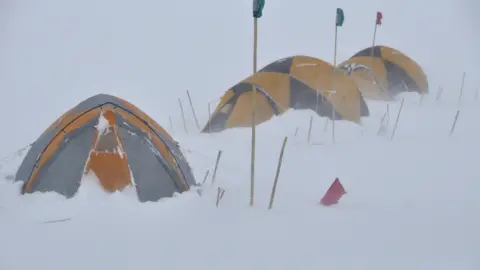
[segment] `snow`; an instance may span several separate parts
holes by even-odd
[[[297,269],[364,270],[397,269],[480,270],[480,200],[478,194],[480,173],[478,169],[480,101],[475,100],[474,88],[478,86],[478,37],[473,30],[478,19],[467,13],[478,9],[477,2],[438,0],[434,6],[418,1],[302,1],[267,1],[263,17],[259,22],[259,66],[293,54],[313,55],[331,62],[333,49],[333,21],[337,5],[345,10],[345,24],[339,31],[339,60],[343,60],[364,47],[370,46],[374,14],[380,9],[384,15],[383,24],[377,33],[378,41],[406,53],[422,65],[429,76],[431,93],[422,99],[417,94],[402,94],[396,102],[368,101],[371,116],[362,118],[363,126],[341,121],[335,121],[335,144],[331,141],[331,122],[325,127],[325,119],[314,117],[311,142],[307,143],[309,121],[313,112],[291,110],[257,127],[255,207],[249,208],[250,156],[250,129],[232,129],[216,134],[200,134],[189,111],[185,108],[188,133],[184,130],[177,98],[188,104],[184,90],[189,89],[200,123],[205,125],[208,115],[207,104],[215,104],[226,89],[251,74],[251,1],[171,1],[167,3],[87,0],[77,2],[3,1],[0,32],[0,88],[7,89],[0,100],[1,115],[19,114],[2,120],[16,133],[1,133],[0,154],[9,158],[0,161],[0,201],[0,269],[13,270],[34,269],[230,269]],[[70,201],[55,193],[18,196],[21,185],[10,180],[25,153],[18,155],[14,151],[36,139],[55,118],[82,100],[97,93],[108,93],[127,99],[150,115],[169,131],[182,148],[199,183],[207,170],[211,172],[200,196],[194,190],[154,203],[138,203],[133,187],[113,194],[106,194],[94,180],[83,182],[77,195]],[[348,192],[337,205],[328,208],[317,204],[336,176]],[[288,139],[273,209],[267,210],[281,145],[285,135]],[[376,136],[387,104],[390,112],[385,134]],[[223,151],[214,186],[211,181],[218,149]],[[463,100],[457,103],[463,70],[467,72]],[[404,103],[393,141],[391,137],[402,97]],[[226,190],[219,207],[215,206],[218,186]],[[449,135],[457,109],[460,113],[453,135]],[[439,86],[445,89],[440,100],[435,100]],[[427,20],[424,10],[435,10]],[[453,44],[462,48],[451,54]],[[18,110],[19,105],[30,110]]]
[[[432,96],[425,97],[421,105],[416,94],[404,94],[405,101],[394,140],[389,140],[400,102],[390,102],[391,119],[386,136],[376,136],[386,102],[369,102],[373,115],[364,119],[363,137],[355,124],[336,121],[336,143],[332,146],[330,129],[324,132],[324,120],[315,118],[312,145],[306,143],[310,112],[291,111],[258,127],[255,207],[249,210],[249,129],[235,129],[212,135],[176,134],[199,182],[207,169],[213,170],[217,150],[223,150],[215,185],[208,179],[201,197],[194,191],[154,203],[139,203],[133,192],[103,193],[93,181],[85,182],[75,199],[67,200],[55,194],[17,196],[18,186],[8,181],[0,182],[0,215],[2,223],[0,252],[2,269],[27,269],[35,266],[41,269],[82,269],[90,267],[123,269],[148,268],[158,265],[176,269],[247,269],[316,269],[320,267],[335,269],[477,269],[480,235],[476,233],[480,224],[478,191],[480,174],[477,168],[479,127],[472,124],[480,111],[480,103],[471,101],[461,106],[461,113],[453,136],[448,135],[457,108],[456,100],[436,102]],[[338,205],[328,208],[320,206],[318,202],[336,176],[348,191]],[[268,212],[267,207],[283,136],[289,136],[273,209]],[[226,190],[218,208],[215,207],[218,186]],[[56,223],[43,223],[64,218],[72,220]],[[298,126],[298,136],[292,135]],[[26,253],[30,260],[22,260]]]
[[[98,118],[98,123],[96,126],[97,131],[99,135],[100,136],[104,135],[110,132],[111,131],[109,122],[104,116],[102,111]]]

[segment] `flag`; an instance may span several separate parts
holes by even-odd
[[[253,0],[253,17],[256,18],[261,18],[263,14],[262,12],[265,5],[265,0]]]
[[[344,188],[342,184],[340,182],[338,178],[336,178],[327,191],[320,201],[321,205],[328,206],[332,205],[337,204],[340,198],[347,193]]]
[[[344,22],[344,13],[342,9],[341,8],[337,8],[336,11],[336,26],[338,27],[342,27],[342,26]]]
[[[382,12],[377,12],[376,21],[376,25],[381,25],[382,23],[383,16]]]

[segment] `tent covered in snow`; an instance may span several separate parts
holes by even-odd
[[[224,94],[208,122],[202,131],[206,133],[213,132],[219,132],[225,129],[237,127],[252,127],[252,121],[251,113],[252,107],[253,84],[257,86],[256,109],[256,125],[269,120],[275,115],[279,115],[289,109],[301,110],[308,109],[315,111],[320,116],[359,123],[361,116],[369,116],[369,110],[363,98],[354,81],[340,70],[334,71],[334,67],[329,63],[316,58],[305,56],[292,56],[271,63],[260,70],[255,74],[234,85]]]
[[[338,67],[350,75],[357,84],[361,92],[366,98],[373,99],[387,100],[402,92],[417,92],[421,94],[428,93],[428,84],[427,77],[420,66],[413,60],[403,53],[395,49],[385,46],[374,46],[361,50],[349,59],[339,64]]]
[[[119,191],[128,186],[134,187],[140,201],[155,201],[164,197],[170,197],[177,192],[187,191],[195,182],[192,172],[178,145],[168,133],[146,114],[129,102],[114,96],[99,94],[83,101],[56,120],[33,144],[20,166],[15,177],[15,181],[23,181],[22,193],[45,192],[54,191],[69,198],[75,195],[83,181],[97,180],[106,192]]]

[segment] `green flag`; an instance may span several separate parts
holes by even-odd
[[[262,13],[263,9],[265,5],[265,0],[253,0],[253,17],[256,18],[261,18],[263,14]]]
[[[342,9],[341,8],[337,8],[336,11],[336,26],[338,27],[342,27],[344,22],[344,13]]]

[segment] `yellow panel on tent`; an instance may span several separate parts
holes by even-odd
[[[413,81],[412,87],[416,86],[416,90],[422,93],[428,93],[428,81],[426,75],[418,63],[403,53],[395,49],[385,46],[379,46],[381,49],[381,58],[398,66],[406,73],[408,74],[408,79]],[[403,78],[399,78],[400,81]],[[401,76],[400,74],[397,76]]]
[[[375,46],[364,49],[357,53],[349,59],[338,65],[338,67],[344,70],[353,77],[362,92],[367,98],[380,99],[389,99],[402,92],[417,92],[423,94],[428,92],[428,83],[427,78],[421,67],[413,60],[398,50],[385,46]]]
[[[246,92],[238,96],[236,103],[231,112],[226,124],[226,128],[241,127],[252,127],[252,97],[253,93],[251,90],[250,92]],[[255,121],[256,125],[260,124],[269,120],[275,115],[273,108],[269,105],[266,97],[258,92],[257,91],[256,102],[256,108]]]
[[[228,90],[222,98],[214,113],[204,128],[201,132],[219,132],[227,128],[251,126],[251,94],[248,94],[249,98],[243,96],[252,91],[252,84],[255,84],[261,101],[257,105],[257,125],[268,120],[275,115],[279,115],[291,108],[297,110],[308,109],[316,111],[318,115],[331,118],[333,113],[336,120],[346,120],[359,123],[361,116],[369,116],[368,108],[354,81],[340,70],[333,76],[333,66],[327,62],[309,56],[293,56],[270,63],[255,74],[245,79]],[[331,93],[334,82],[336,86],[336,93]]]
[[[358,56],[360,57],[355,57],[343,62],[339,65],[346,75],[351,75],[352,80],[354,81],[364,97],[368,99],[379,100],[390,100],[392,95],[388,92],[387,71],[382,59],[368,56]]]
[[[316,58],[305,56],[298,56],[293,59],[290,74],[294,77],[320,93],[327,101],[331,103],[337,112],[341,115],[343,119],[359,123],[360,117],[365,115],[366,104],[364,104],[363,113],[361,108],[363,99],[354,81],[343,73],[341,70],[336,69],[334,74],[334,67],[330,63]]]
[[[211,132],[219,132],[229,128],[242,127],[252,127],[252,108],[253,82],[257,88],[255,121],[256,125],[260,124],[271,119],[274,115],[278,115],[288,110],[289,98],[289,76],[277,73],[258,73],[245,79],[228,90],[221,99],[214,112],[202,132],[206,133]]]

